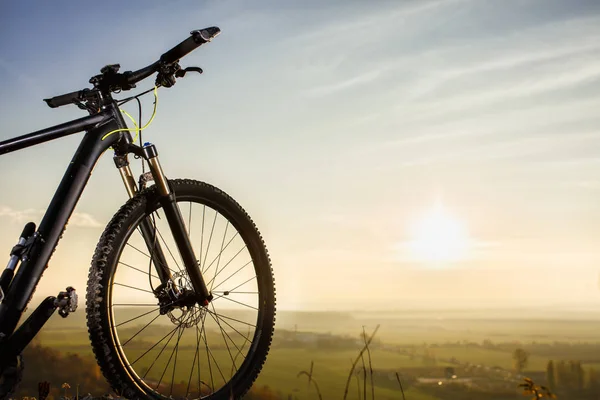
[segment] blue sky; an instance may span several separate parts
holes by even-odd
[[[481,0],[409,1],[253,1],[178,1],[80,2],[13,2],[0,4],[0,69],[3,79],[0,101],[0,141],[82,116],[78,108],[49,109],[41,99],[86,87],[89,79],[105,64],[120,63],[124,70],[137,69],[152,62],[195,29],[216,25],[223,30],[219,37],[182,60],[182,65],[200,65],[206,73],[183,79],[173,88],[160,90],[158,115],[144,137],[157,145],[168,176],[201,179],[223,188],[245,207],[261,229],[272,254],[282,307],[362,307],[355,293],[368,292],[369,304],[382,306],[444,302],[460,304],[539,304],[553,301],[599,303],[597,238],[600,231],[600,95],[600,3],[594,1],[531,0],[495,2]],[[0,157],[0,246],[9,250],[25,221],[46,207],[81,137],[74,136]],[[104,225],[127,197],[108,154],[99,162],[51,265],[57,271],[69,271],[76,287],[84,287],[91,253]],[[468,230],[471,249],[469,258],[433,268],[409,256],[405,245],[411,241],[410,225],[428,215],[438,201]],[[65,285],[60,273],[49,270],[36,293],[46,295]],[[151,97],[145,99],[145,118],[151,112]],[[530,290],[534,279],[547,289]]]

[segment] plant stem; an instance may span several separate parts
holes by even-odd
[[[353,372],[359,359],[360,359],[362,355],[367,348],[370,343],[378,330],[380,326],[381,325],[377,325],[377,326],[370,338],[367,341],[365,345],[357,357],[354,361],[351,369],[348,376],[345,388],[344,395],[343,399],[346,400],[347,398],[349,385],[351,378]]]

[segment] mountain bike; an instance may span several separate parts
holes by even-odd
[[[161,56],[158,61],[137,71],[119,72],[120,64],[107,65],[89,81],[93,87],[43,100],[52,108],[73,104],[88,112],[88,116],[12,139],[0,142],[0,155],[80,132],[85,133],[39,225],[29,221],[11,252],[8,264],[0,277],[0,399],[7,398],[19,382],[23,369],[23,351],[55,312],[65,318],[78,308],[77,290],[70,286],[56,296],[48,296],[26,319],[24,313],[100,156],[108,149],[114,150],[113,158],[129,198],[110,220],[101,236],[94,252],[88,278],[85,309],[90,342],[100,369],[117,395],[132,399],[204,398],[209,399],[242,398],[257,378],[267,357],[273,335],[275,315],[275,290],[270,258],[261,235],[246,211],[231,197],[215,186],[196,180],[167,178],[160,163],[156,146],[142,141],[142,131],[154,118],[157,105],[157,89],[171,87],[189,72],[203,72],[199,67],[181,68],[179,60],[219,34],[220,28],[211,27],[191,32],[189,37]],[[156,74],[154,88],[118,101],[112,95],[136,88],[136,83]],[[149,122],[142,128],[140,96],[154,91],[154,111]],[[119,106],[133,100],[138,102],[140,117],[139,122]],[[130,154],[141,162],[142,172],[136,181],[128,158]],[[132,118],[134,129],[127,126],[124,116]]]

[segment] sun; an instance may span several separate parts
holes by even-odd
[[[466,258],[468,253],[470,241],[465,226],[459,220],[455,218],[446,211],[439,201],[432,211],[414,225],[412,231],[412,239],[409,244],[411,251],[418,261],[427,262],[446,263],[460,261]]]

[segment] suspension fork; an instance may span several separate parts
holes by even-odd
[[[212,299],[200,270],[197,259],[187,233],[184,221],[174,195],[165,176],[158,158],[156,147],[152,144],[145,144],[142,148],[143,157],[148,161],[152,175],[160,195],[160,202],[189,277],[200,305],[206,305]],[[147,218],[142,224],[142,232],[149,249],[153,249],[154,239],[154,228]],[[135,193],[132,189],[137,187],[127,163],[123,169],[119,168],[128,193]],[[158,271],[160,280],[164,283],[171,278],[170,272],[164,259],[164,253],[160,252],[162,257],[158,265],[162,271]],[[145,224],[147,232],[143,232]]]
[[[151,259],[155,266],[156,271],[161,283],[166,285],[168,282],[172,282],[172,276],[165,257],[157,237],[150,217],[146,217],[140,224],[141,234],[145,242],[147,248],[151,256]],[[137,185],[130,168],[127,155],[120,156],[114,155],[114,161],[119,171],[127,192],[130,198],[134,197],[138,190]]]

